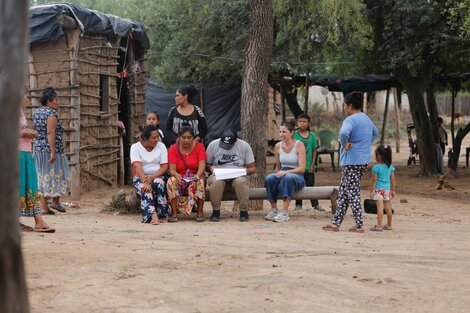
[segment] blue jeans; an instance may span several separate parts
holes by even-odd
[[[302,189],[305,185],[303,174],[295,174],[289,173],[281,177],[277,177],[275,173],[272,173],[267,176],[265,180],[265,186],[267,193],[267,200],[271,202],[277,201],[278,195],[279,193],[282,198],[292,199],[293,192],[297,190]]]

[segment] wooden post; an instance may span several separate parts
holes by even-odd
[[[364,92],[363,97],[363,113],[366,113],[367,115],[367,94],[368,93]]]
[[[282,86],[280,87],[281,93],[281,99],[282,111],[281,113],[282,121],[285,121],[286,119],[286,105],[284,96],[284,92]]]
[[[124,160],[124,145],[123,134],[120,133],[119,140],[120,151],[118,152],[120,153],[119,158],[119,186],[122,187],[124,186],[124,177],[125,173]]]
[[[34,64],[34,59],[33,55],[29,52],[28,59],[29,79],[29,85],[31,100],[31,105],[35,107],[40,106],[39,97],[36,90],[38,89],[37,78],[36,72]]]
[[[129,151],[131,146],[134,142],[133,141],[136,134],[135,111],[135,107],[137,99],[136,88],[136,79],[134,45],[131,36],[127,36],[128,43],[127,44],[127,60],[124,60],[125,64],[129,64],[128,86],[123,88],[128,88],[128,97],[127,101],[129,108],[129,113],[130,117],[129,122],[127,133],[127,140],[125,148]],[[132,166],[129,162],[127,172],[130,177],[126,177],[126,181],[132,182]]]
[[[400,123],[401,125],[400,116],[400,111],[399,107],[398,102],[397,88],[393,88],[394,105],[395,117],[395,129],[396,149],[396,153],[399,153],[400,151]]]
[[[70,151],[71,189],[71,198],[74,200],[79,200],[80,198],[80,153],[80,93],[78,88],[70,88],[70,115],[71,119],[69,123],[70,128],[74,130],[70,134]],[[67,32],[70,64],[70,86],[75,86],[79,84],[78,73],[79,62],[78,61],[78,49],[80,38],[80,31],[75,30]]]
[[[383,122],[382,127],[380,144],[382,145],[384,144],[385,136],[386,121],[388,116],[389,97],[390,93],[390,89],[387,89],[385,106],[383,116]]]
[[[451,112],[451,134],[452,146],[452,150],[454,149],[455,133],[454,125],[455,115],[455,98],[457,94],[457,92],[452,86],[452,93]]]
[[[305,82],[305,96],[304,109],[304,113],[307,114],[308,114],[308,108],[309,90],[309,74],[307,71]]]

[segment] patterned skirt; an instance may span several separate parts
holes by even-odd
[[[198,199],[205,200],[205,184],[204,179],[195,180],[190,182],[188,188],[187,192],[187,196],[181,196],[181,186],[173,176],[168,179],[167,186],[168,197],[169,201],[177,197],[178,201],[177,205],[179,213],[183,213],[186,215],[190,215],[193,207],[197,200]]]
[[[38,175],[37,174],[38,182],[38,194],[47,197],[58,197],[67,195],[69,191],[70,179],[70,171],[67,158],[64,153],[58,153],[55,160],[52,164],[47,161],[50,159],[50,152],[39,152],[35,151],[33,155]]]
[[[34,216],[40,213],[38,193],[37,182],[37,174],[35,166],[31,152],[23,151],[19,151],[19,216]]]
[[[166,177],[162,176],[155,178],[152,184],[152,191],[148,192],[143,190],[143,184],[138,176],[134,176],[133,180],[133,184],[136,189],[137,194],[141,197],[141,205],[142,223],[150,223],[153,214],[157,214],[159,218],[163,218],[169,216],[171,211],[167,203],[166,188]]]

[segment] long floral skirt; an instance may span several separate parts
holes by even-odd
[[[23,151],[19,151],[19,216],[34,216],[40,213],[38,191],[37,178],[37,174],[36,169],[31,152]]]
[[[205,200],[205,184],[204,179],[195,180],[190,182],[188,188],[187,196],[181,195],[181,186],[177,181],[175,177],[169,177],[167,184],[168,199],[170,201],[177,197],[178,197],[177,208],[178,206],[178,212],[186,215],[190,215],[193,207],[197,200],[198,199]]]
[[[65,154],[61,153],[56,154],[56,158],[53,164],[48,162],[50,158],[50,152],[34,152],[33,156],[37,171],[38,185],[38,194],[47,197],[58,197],[67,195],[69,191],[70,179],[70,171],[67,158]]]
[[[136,189],[137,194],[141,197],[141,205],[142,223],[146,223],[150,222],[154,213],[157,213],[158,217],[168,217],[171,211],[167,202],[166,189],[166,177],[162,176],[155,178],[152,184],[152,191],[148,192],[143,191],[143,184],[138,176],[134,176],[133,180],[133,184]]]

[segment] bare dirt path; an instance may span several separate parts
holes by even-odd
[[[71,209],[65,214],[46,217],[48,222],[59,230],[54,234],[27,233],[23,235],[23,246],[32,312],[144,313],[149,312],[360,312],[366,311],[389,312],[467,312],[470,305],[470,240],[470,176],[467,169],[460,178],[450,180],[457,190],[433,191],[436,178],[418,179],[403,168],[396,202],[395,230],[391,232],[356,234],[345,231],[353,222],[349,213],[339,233],[324,232],[320,228],[331,219],[331,214],[308,211],[291,213],[291,222],[277,224],[263,220],[264,212],[253,212],[249,223],[238,222],[236,213],[231,213],[231,202],[227,203],[221,223],[197,223],[192,219],[184,219],[177,223],[154,226],[141,224],[137,215],[117,215],[100,212],[117,190],[98,190],[83,197],[79,209]],[[338,182],[339,173],[325,171],[318,174],[318,180],[326,184]],[[366,226],[375,225],[375,215],[366,215]],[[367,196],[368,177],[365,177],[363,196]],[[206,203],[206,217],[211,213],[210,204]],[[328,202],[320,202],[325,208]]]

